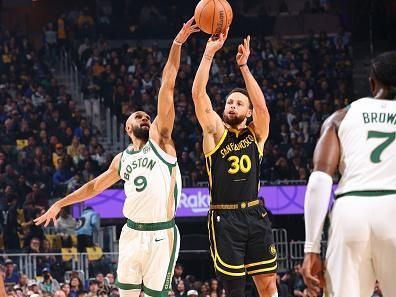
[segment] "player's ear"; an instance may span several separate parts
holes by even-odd
[[[253,113],[253,109],[249,108],[247,113],[246,117],[249,118],[251,117]]]

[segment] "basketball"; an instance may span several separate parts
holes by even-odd
[[[217,35],[221,33],[226,31],[227,27],[229,27],[231,23],[233,18],[233,14],[232,9],[229,3],[225,0],[201,0],[196,6],[194,15],[195,21],[203,32],[214,35]]]

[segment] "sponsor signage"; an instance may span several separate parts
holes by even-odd
[[[306,189],[305,185],[286,186],[265,186],[260,188],[259,192],[259,196],[264,197],[267,208],[271,210],[273,214],[279,215],[286,214],[303,214],[305,193]],[[183,188],[180,201],[176,216],[179,217],[197,217],[206,216],[209,207],[210,201],[209,193],[207,188]],[[122,210],[125,198],[124,189],[111,189],[105,191],[97,196],[85,202],[85,206],[90,206],[100,214],[101,218],[123,218]],[[78,209],[76,205],[75,211]]]

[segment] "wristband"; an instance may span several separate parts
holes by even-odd
[[[175,40],[177,39],[173,40],[173,43],[176,45],[180,46],[184,43],[182,43]]]

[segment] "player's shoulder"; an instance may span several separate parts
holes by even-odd
[[[338,131],[339,127],[347,114],[351,107],[351,105],[349,105],[344,108],[340,109],[336,111],[327,118],[324,122],[322,126],[322,132],[327,129],[336,129],[334,130]]]

